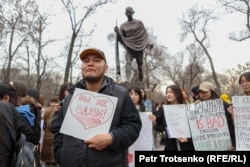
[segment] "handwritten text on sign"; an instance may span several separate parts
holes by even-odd
[[[236,145],[236,149],[242,151],[242,150],[247,151],[245,150],[250,150],[250,108],[250,96],[233,96],[232,99],[233,104],[234,108],[234,117],[235,127]]]
[[[227,121],[225,116],[225,112],[224,108],[223,103],[220,99],[214,99],[216,100],[211,100],[203,101],[199,103],[195,104],[189,104],[187,108],[187,112],[190,126],[191,130],[192,137],[194,144],[196,150],[200,151],[205,150],[210,151],[214,151],[218,150],[222,151],[227,150],[229,149],[231,145],[231,141],[228,128]]]
[[[105,95],[80,89],[76,89],[74,93],[69,106],[62,125],[61,130],[62,133],[76,137],[82,139],[86,139],[91,137],[99,133],[108,133],[113,117],[117,101],[117,98],[115,97]]]
[[[169,136],[172,138],[177,138],[182,137],[189,138],[191,137],[189,125],[187,117],[186,109],[186,105],[184,104],[179,104],[177,105],[163,105],[165,118],[167,125],[168,130],[169,132]]]

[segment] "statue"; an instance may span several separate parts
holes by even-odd
[[[146,30],[142,21],[134,19],[133,18],[133,14],[135,13],[132,7],[127,7],[125,10],[125,15],[127,16],[128,20],[125,22],[121,24],[119,30],[117,26],[113,29],[117,34],[117,40],[125,47],[126,51],[126,71],[127,81],[130,82],[131,74],[131,64],[134,58],[136,59],[139,75],[139,81],[143,81],[143,72],[142,68],[143,64],[143,58],[144,50],[146,47],[150,47],[150,50],[153,46],[150,42],[150,40]]]

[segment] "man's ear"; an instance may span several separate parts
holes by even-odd
[[[4,101],[9,102],[10,97],[8,96],[10,95],[4,95],[3,100]]]

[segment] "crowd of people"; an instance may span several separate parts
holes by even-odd
[[[2,113],[8,114],[8,121],[12,123],[16,132],[22,133],[26,136],[26,140],[36,145],[40,156],[41,166],[57,166],[64,167],[75,166],[73,167],[98,166],[129,167],[128,151],[129,147],[142,135],[141,130],[144,125],[140,117],[140,113],[148,112],[148,119],[152,122],[153,134],[156,130],[162,137],[161,144],[165,145],[163,151],[195,151],[194,141],[192,137],[180,137],[174,138],[170,137],[166,120],[164,113],[164,105],[198,104],[209,100],[218,99],[223,99],[223,109],[228,127],[231,142],[231,146],[227,149],[231,151],[237,150],[235,137],[234,110],[234,104],[230,101],[230,97],[226,94],[219,95],[215,90],[214,84],[206,81],[195,86],[191,89],[192,95],[189,97],[186,89],[181,88],[177,85],[168,85],[165,92],[165,99],[162,99],[162,103],[155,103],[147,98],[145,90],[138,87],[134,87],[129,90],[117,84],[112,78],[107,76],[108,66],[104,52],[96,48],[87,48],[80,53],[82,79],[75,84],[69,83],[62,84],[60,91],[57,95],[51,97],[49,106],[44,107],[42,94],[36,89],[27,87],[26,83],[20,81],[2,82],[0,84],[0,166],[7,167],[10,165],[15,142],[11,137],[6,124],[6,120]],[[93,127],[96,134],[89,138],[83,139],[70,135],[61,132],[61,128],[69,112],[78,114],[73,121],[80,120],[84,127],[87,121],[88,126],[104,124],[107,120],[101,121],[109,109],[113,109],[113,113],[108,130],[104,133],[99,133],[98,128]],[[87,90],[94,99],[96,93],[102,95],[98,101],[91,103],[91,99],[83,95],[78,100],[91,104],[89,111],[87,106],[78,105],[77,111],[72,111],[72,102],[77,96],[73,93],[77,90]],[[241,86],[245,96],[250,96],[250,72],[245,72],[239,78],[239,85]],[[130,7],[125,9],[128,17],[128,21],[132,21],[133,9]],[[108,100],[110,96],[114,97],[117,101],[113,104],[114,108],[110,107]],[[143,79],[141,67],[142,63],[137,59],[140,80]],[[94,107],[104,107],[103,117],[98,117],[103,112],[97,112]],[[130,32],[125,32],[126,28],[124,24],[121,36],[127,36]],[[95,115],[95,118],[87,119],[86,115]],[[155,141],[153,141],[151,150],[154,150]],[[129,43],[122,39],[125,44]],[[139,24],[140,22],[136,22],[135,25]]]
[[[193,103],[197,103],[213,99],[222,99],[232,145],[228,150],[236,150],[233,114],[233,106],[227,94],[218,95],[212,82],[203,82],[199,85],[192,88],[192,96],[188,98],[187,93],[177,85],[171,85],[166,88],[164,103],[159,104],[154,108],[153,101],[146,98],[145,90],[140,88],[134,87],[128,90],[124,87],[117,85],[112,78],[105,76],[108,68],[105,55],[101,50],[94,48],[88,48],[79,55],[82,62],[82,73],[83,79],[75,84],[65,83],[62,85],[59,93],[50,99],[50,106],[46,107],[43,106],[43,99],[38,90],[32,88],[27,88],[26,84],[20,81],[4,82],[0,82],[0,104],[1,112],[8,112],[16,130],[24,134],[29,142],[37,145],[40,155],[41,163],[48,166],[92,166],[128,166],[127,152],[129,147],[134,143],[139,136],[143,123],[140,118],[139,112],[150,112],[147,117],[152,121],[152,125],[155,130],[164,136],[164,151],[193,151],[195,150],[192,138],[178,137],[180,138],[170,138],[167,130],[167,125],[164,114],[164,105],[172,105]],[[106,133],[97,134],[91,138],[83,140],[61,133],[60,130],[75,89],[82,89],[107,95],[117,97],[117,103],[111,123],[109,131]],[[11,161],[10,157],[14,141],[11,140],[3,121],[1,121],[0,150],[0,166],[6,166]],[[250,91],[250,72],[246,72],[239,77],[239,82],[245,95],[249,97]],[[4,119],[0,114],[0,120]]]

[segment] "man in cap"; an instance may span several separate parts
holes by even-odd
[[[95,167],[99,166],[126,167],[128,166],[128,148],[138,137],[141,127],[141,122],[139,114],[130,97],[127,89],[116,84],[113,79],[105,75],[108,69],[105,55],[101,50],[94,48],[89,48],[82,51],[80,55],[80,59],[82,62],[82,67],[81,67],[83,79],[76,83],[69,91],[70,94],[66,96],[63,102],[61,110],[53,125],[54,139],[54,150],[57,163],[62,167],[67,167],[71,166],[78,167],[85,167],[90,166]],[[97,134],[89,139],[81,140],[71,136],[60,133],[60,129],[66,112],[74,92],[75,88],[83,89],[94,92],[111,96],[117,97],[118,99],[111,125],[108,133]]]
[[[143,72],[142,68],[143,62],[143,52],[146,47],[148,47],[152,48],[153,46],[150,42],[149,37],[142,21],[134,19],[133,18],[133,14],[135,13],[132,7],[127,7],[125,10],[125,16],[126,14],[128,20],[122,24],[121,24],[119,30],[117,26],[114,29],[115,32],[117,32],[118,38],[117,38],[120,43],[125,47],[126,51],[126,71],[127,81],[130,82],[131,74],[131,64],[134,57],[136,59],[139,75],[139,81],[143,81]]]

